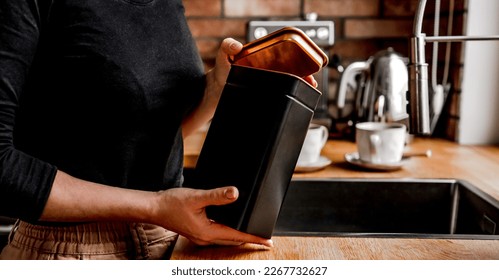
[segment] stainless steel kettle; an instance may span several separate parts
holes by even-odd
[[[390,48],[386,50],[380,51],[366,61],[352,63],[343,71],[341,78],[337,98],[337,105],[340,110],[345,107],[346,97],[349,90],[354,92],[355,98],[353,122],[373,121],[378,122],[397,122],[406,123],[408,119],[407,106],[408,103],[406,94],[408,86],[408,79],[407,60]]]

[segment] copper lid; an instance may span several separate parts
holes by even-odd
[[[242,51],[235,56],[232,60],[234,65],[240,65],[263,69],[289,73],[300,77],[304,77],[315,73],[328,64],[328,57],[304,32],[297,28],[293,27],[285,27],[256,40],[244,45]]]

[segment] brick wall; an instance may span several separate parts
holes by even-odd
[[[200,52],[207,68],[212,67],[217,49],[221,40],[226,37],[233,37],[244,43],[246,39],[246,23],[251,20],[291,20],[302,19],[305,14],[313,12],[318,14],[320,20],[333,20],[335,24],[335,44],[329,51],[329,55],[338,54],[341,58],[341,64],[346,67],[350,62],[365,60],[378,51],[391,47],[404,56],[408,56],[408,47],[407,38],[412,32],[413,19],[418,1],[414,0],[183,0],[190,28],[196,40]],[[460,79],[462,70],[462,45],[453,43],[452,50],[451,69],[450,80],[452,84],[452,90],[435,135],[455,140],[456,129],[459,118]],[[455,4],[453,34],[457,35],[462,34],[466,12],[467,0],[454,0]],[[423,31],[429,35],[433,34],[434,1],[428,1],[426,10]],[[447,28],[447,20],[449,12],[449,0],[442,0],[442,5],[440,33],[445,35]],[[330,71],[330,92],[329,99],[334,103],[336,87],[340,75],[335,71]],[[432,46],[428,45],[426,49],[427,62],[430,62]],[[440,44],[439,61],[442,62],[444,57],[444,45]],[[443,67],[439,67],[440,74]],[[335,106],[331,105],[333,112]]]

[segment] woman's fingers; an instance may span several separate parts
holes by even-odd
[[[196,214],[188,216],[193,220],[185,219],[181,220],[185,223],[191,223],[198,226],[188,226],[192,231],[182,233],[188,234],[187,238],[200,245],[216,244],[223,245],[239,245],[245,243],[249,243],[260,244],[268,247],[272,247],[272,241],[267,239],[239,231],[219,223],[210,219],[206,215],[205,208],[209,206],[219,206],[229,204],[237,200],[239,193],[236,187],[230,186],[207,190],[182,189],[190,194],[188,201],[192,202],[191,211]]]
[[[318,86],[318,83],[312,75],[311,75],[304,77],[305,82],[306,81],[315,88]]]

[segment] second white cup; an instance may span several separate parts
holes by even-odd
[[[390,164],[400,162],[402,158],[405,144],[406,134],[406,127],[404,124],[396,123],[366,122],[356,124],[356,142],[359,154],[360,160],[366,162],[377,164]]]
[[[329,134],[328,129],[324,126],[316,124],[310,124],[309,128],[300,153],[297,163],[298,166],[310,165],[319,161],[320,156],[322,148],[324,147],[328,139]]]

